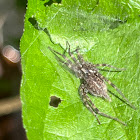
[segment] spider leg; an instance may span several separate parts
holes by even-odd
[[[96,113],[97,114],[101,115],[102,116],[116,121],[124,125],[126,125],[126,124],[117,118],[113,117],[99,111],[99,109],[95,107],[95,106],[87,95],[86,94],[87,98],[87,99],[91,104],[93,108],[93,109]]]
[[[121,72],[123,70],[112,70],[102,69],[98,68],[98,70],[102,71],[111,72]]]
[[[88,110],[96,117],[98,123],[100,124],[100,122],[96,114],[93,110],[88,101],[85,95],[87,94],[84,90],[84,86],[85,85],[81,84],[79,93],[83,103]]]
[[[122,96],[126,103],[127,104],[132,108],[135,110],[136,110],[136,107],[132,105],[129,101],[124,95],[119,88],[118,88],[109,80],[100,74],[98,72],[98,76],[102,79],[104,80],[110,85]],[[121,101],[122,101],[122,100],[121,99]]]
[[[78,60],[74,57],[73,53],[70,51],[70,45],[67,41],[66,43],[66,46],[68,46],[68,53],[69,55],[75,63],[79,65],[79,64]],[[75,49],[75,51],[76,51],[76,50]]]
[[[67,41],[66,44],[68,47],[68,52],[71,57],[72,58],[74,62],[78,64],[80,62],[82,65],[84,62],[84,60],[82,56],[79,52],[80,49],[79,46],[76,48],[77,49],[72,52],[70,50],[70,45]],[[77,59],[73,56],[73,52],[76,52],[77,53],[77,57],[79,61],[78,63]]]
[[[61,54],[58,52],[49,47],[48,47],[53,54],[55,55],[56,59],[67,66],[71,69],[74,70],[75,65],[63,54]],[[63,57],[66,61],[64,61],[56,55],[57,54]]]
[[[76,50],[78,59],[82,65],[83,64],[85,63],[85,62],[82,55],[80,54],[78,50],[80,49],[78,49]],[[78,48],[79,48],[79,47],[78,46]]]
[[[122,68],[117,68],[111,65],[107,64],[96,64],[93,66],[97,67],[100,66],[109,67],[114,69],[118,71],[123,71],[127,69]],[[100,70],[102,70],[101,68]]]
[[[73,54],[74,52],[78,52],[76,51],[81,49],[79,47],[78,46],[74,51],[69,51]],[[65,48],[70,48],[70,45],[68,41],[66,41],[66,45],[67,47]]]
[[[99,111],[96,113],[102,116],[116,121],[119,122],[119,123],[124,125],[125,127],[126,125],[126,124],[117,118],[113,117]]]
[[[126,101],[122,99],[111,91],[109,89],[108,92],[120,100],[124,103],[131,107]]]
[[[83,103],[87,108],[89,111],[90,109],[90,111],[96,118],[99,124],[100,124],[100,122],[96,115],[97,114],[101,115],[102,116],[116,121],[124,125],[126,125],[126,124],[117,118],[113,117],[99,111],[100,110],[96,107],[88,96],[86,92],[84,91],[85,87],[83,84],[81,84],[80,89],[80,95],[82,99]]]

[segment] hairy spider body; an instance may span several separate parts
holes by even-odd
[[[102,77],[99,76],[99,73],[95,66],[89,63],[85,62],[83,62],[85,63],[81,65],[81,69],[78,74],[80,75],[79,78],[82,82],[83,80],[83,83],[89,94],[90,93],[92,95],[105,98],[106,99],[110,101],[111,101],[111,100],[108,94],[107,93],[107,87],[105,83],[102,78]]]
[[[83,60],[83,58],[79,52],[79,48],[72,52],[70,50],[70,46],[68,42],[67,42],[66,46],[67,46],[63,54],[60,53],[54,50],[49,47],[49,48],[54,54],[55,55],[57,60],[66,65],[69,69],[73,71],[78,78],[80,79],[81,83],[80,87],[79,88],[79,94],[81,98],[83,103],[86,107],[96,118],[99,124],[100,124],[100,122],[96,114],[112,119],[124,125],[126,125],[126,124],[117,118],[110,116],[99,111],[99,109],[95,106],[91,100],[88,95],[88,93],[94,96],[101,97],[108,100],[109,101],[111,101],[111,99],[108,94],[108,91],[123,102],[130,106],[131,108],[136,109],[128,100],[118,88],[110,81],[100,74],[99,69],[96,67],[100,66],[104,66],[108,67],[113,68],[118,71],[121,71],[125,69],[119,69],[110,65],[106,64],[92,64]],[[123,98],[122,100],[121,98],[110,91],[108,90],[105,82],[106,82],[114,88]],[[71,59],[67,58],[65,54],[67,50],[68,48],[68,53]],[[75,51],[77,54],[77,59],[73,54]],[[57,56],[58,55],[64,58],[64,60],[63,60]]]

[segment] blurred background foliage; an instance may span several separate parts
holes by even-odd
[[[21,36],[23,32],[24,22],[24,16],[26,8],[26,5],[27,1],[25,0],[0,0],[0,140],[26,140],[25,130],[24,129],[22,125],[21,112],[21,103],[19,97],[20,82],[21,76],[20,56],[19,49],[19,45]]]

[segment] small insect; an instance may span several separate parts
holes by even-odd
[[[136,109],[128,100],[120,90],[109,80],[102,75],[100,74],[99,70],[104,70],[102,69],[96,68],[100,66],[108,67],[112,68],[116,70],[115,72],[125,70],[123,69],[119,69],[111,65],[105,64],[94,64],[84,61],[83,57],[82,56],[79,52],[79,47],[77,47],[77,49],[75,51],[71,52],[69,43],[67,41],[66,43],[66,49],[65,49],[63,54],[60,53],[48,47],[54,54],[56,56],[57,60],[64,64],[80,79],[81,84],[79,88],[79,94],[81,98],[83,103],[88,110],[95,116],[99,124],[100,124],[100,122],[97,116],[97,114],[102,115],[100,116],[106,117],[110,119],[114,120],[124,125],[126,125],[126,124],[117,118],[110,116],[100,111],[94,104],[89,97],[88,94],[106,99],[106,100],[111,101],[111,99],[108,94],[108,92],[109,92],[132,108],[135,109]],[[109,90],[107,88],[106,82],[107,83],[110,85],[121,95],[123,99],[113,93]],[[70,57],[70,59],[66,56],[67,48],[68,50],[68,54]],[[77,57],[74,56],[74,52],[76,52],[77,53]],[[62,57],[63,58],[58,57],[58,55]]]

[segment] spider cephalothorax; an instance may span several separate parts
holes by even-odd
[[[54,50],[49,47],[49,48],[55,55],[59,61],[67,66],[68,66],[69,69],[72,70],[75,75],[80,79],[81,83],[80,87],[79,88],[79,94],[81,98],[83,103],[88,109],[96,118],[99,124],[100,124],[100,122],[96,114],[112,119],[124,125],[126,125],[126,124],[117,118],[113,117],[110,116],[99,111],[98,107],[97,109],[96,107],[91,100],[88,95],[88,93],[94,96],[96,96],[101,97],[110,101],[111,101],[111,99],[108,94],[108,91],[123,102],[130,106],[131,108],[136,109],[128,100],[118,88],[110,81],[102,75],[100,74],[99,70],[104,70],[102,69],[96,68],[99,66],[103,66],[113,68],[117,71],[121,71],[125,69],[119,69],[110,65],[106,64],[92,64],[83,60],[83,58],[79,52],[79,48],[72,52],[70,50],[70,46],[68,42],[66,43],[67,47],[63,54],[60,53]],[[121,98],[110,91],[108,90],[105,82],[106,82],[114,88],[123,98],[122,100]],[[70,57],[70,60],[65,54],[68,47],[68,53]],[[59,55],[63,57],[65,59],[63,60],[56,55]],[[77,59],[73,54],[75,51],[77,54]]]

